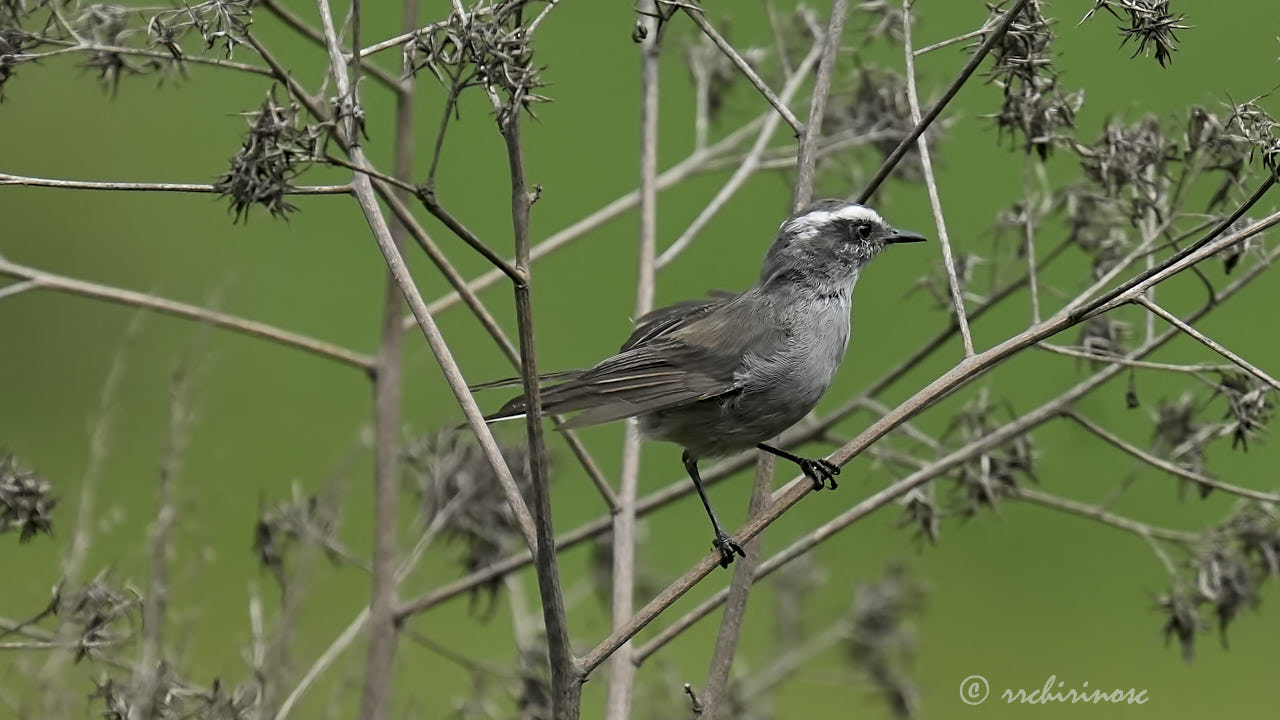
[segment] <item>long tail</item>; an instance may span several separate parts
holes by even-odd
[[[486,422],[490,424],[506,420],[513,420],[523,418],[527,415],[523,394],[508,401],[500,409],[484,418]],[[548,384],[571,381],[581,375],[585,371],[579,370],[572,370],[540,374],[538,378],[540,388],[545,389]],[[524,378],[514,377],[472,385],[468,387],[473,391],[522,385]],[[545,406],[541,410],[543,415],[551,414],[555,411]]]

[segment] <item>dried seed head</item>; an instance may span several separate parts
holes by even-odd
[[[1121,46],[1126,45],[1132,39],[1136,46],[1132,57],[1152,53],[1163,68],[1171,61],[1173,52],[1177,50],[1177,39],[1174,31],[1189,29],[1193,26],[1182,24],[1186,14],[1172,12],[1170,0],[1095,0],[1094,7],[1089,10],[1081,22],[1088,20],[1100,9],[1105,9],[1120,22],[1119,29],[1122,37]]]
[[[1232,448],[1240,448],[1247,451],[1249,439],[1254,439],[1263,434],[1274,415],[1275,409],[1270,397],[1270,387],[1244,373],[1228,373],[1221,376],[1218,390],[1224,394],[1228,402],[1228,408],[1225,418],[1226,431],[1232,436]]]
[[[893,70],[871,66],[858,66],[846,84],[853,90],[832,93],[825,108],[822,124],[822,135],[834,142],[847,138],[874,138],[870,145],[876,152],[875,161],[878,165],[913,129],[905,77]],[[851,154],[838,152],[819,156],[820,169],[824,172],[847,165],[851,160]],[[901,162],[894,171],[903,179],[918,179],[920,172],[919,162]],[[935,122],[924,133],[931,147],[938,145],[948,124]],[[914,144],[908,149],[908,156],[918,152]]]
[[[52,534],[52,519],[50,513],[57,503],[52,484],[32,472],[22,467],[10,453],[0,453],[0,535],[15,530],[19,533],[19,542],[27,542],[39,533]]]
[[[1124,355],[1126,351],[1126,341],[1130,335],[1130,330],[1128,324],[1106,315],[1093,317],[1083,325],[1077,345],[1083,350],[1091,354],[1109,357],[1119,357]],[[1105,364],[1101,361],[1092,361],[1094,365]]]
[[[1067,92],[1060,87],[1058,74],[1053,64],[1053,40],[1052,21],[1043,16],[1039,0],[1032,0],[1022,7],[1007,31],[992,48],[993,66],[988,79],[1003,90],[1003,101],[1000,111],[992,116],[1002,137],[1007,133],[1014,137],[1021,136],[1024,152],[1034,152],[1042,159],[1046,159],[1054,146],[1069,140],[1069,134],[1063,132],[1074,127],[1074,119],[1083,104],[1083,91]],[[993,15],[1005,12],[1000,5],[990,5]]]
[[[1185,394],[1176,402],[1161,401],[1156,411],[1152,445],[1156,453],[1196,473],[1208,476],[1205,457],[1205,447],[1212,437],[1212,433],[1204,432],[1205,426],[1197,419],[1198,407],[1191,395]],[[1207,496],[1212,488],[1206,485],[1199,487],[1201,497]]]
[[[468,572],[488,566],[524,543],[523,536],[496,474],[470,435],[461,430],[445,429],[421,437],[408,444],[404,452],[406,478],[418,496],[423,519],[429,522],[443,513],[442,536],[465,547],[461,563]],[[530,492],[529,455],[526,448],[517,446],[501,446],[502,454],[523,496],[528,497]],[[501,586],[501,579],[497,578],[486,586],[492,600]]]
[[[1107,198],[1127,201],[1129,219],[1135,224],[1150,212],[1160,213],[1168,203],[1169,165],[1180,157],[1175,144],[1166,138],[1156,118],[1149,115],[1133,125],[1109,124],[1099,139],[1086,149],[1081,149],[1081,163],[1086,177],[1096,184]]]
[[[249,208],[260,203],[273,215],[285,216],[296,209],[286,198],[294,179],[307,169],[319,154],[324,132],[323,127],[304,124],[297,104],[282,105],[276,101],[274,85],[257,111],[244,114],[249,120],[249,129],[239,151],[232,157],[230,169],[214,184],[219,193],[230,198],[235,220],[247,219]]]
[[[999,499],[1017,487],[1021,478],[1035,480],[1036,451],[1030,436],[1022,433],[997,446],[980,453],[960,465],[954,473],[958,494],[955,511],[962,515],[973,515],[983,506],[997,509]],[[984,387],[953,419],[943,438],[963,445],[988,435],[1006,420],[1012,419],[1015,415],[1007,404],[991,402],[988,390]]]
[[[865,674],[880,693],[896,717],[913,717],[918,707],[918,696],[908,673],[914,654],[916,638],[911,622],[924,611],[925,590],[903,565],[895,563],[888,566],[883,577],[875,582],[859,585],[855,590],[854,602],[849,617],[850,627],[846,649],[850,660],[856,669]]]
[[[330,493],[304,494],[300,486],[295,484],[292,498],[269,509],[262,510],[255,526],[253,547],[261,565],[275,577],[283,593],[287,588],[289,578],[286,566],[290,553],[299,543],[322,549],[333,562],[354,557],[338,538],[340,510],[339,500]]]
[[[1195,560],[1195,587],[1201,599],[1215,608],[1222,640],[1225,647],[1227,627],[1242,609],[1256,607],[1258,602],[1256,582],[1252,571],[1243,557],[1232,547],[1224,545],[1202,551]]]
[[[431,25],[404,46],[404,64],[413,75],[426,67],[455,96],[470,87],[483,87],[495,99],[499,93],[506,97],[497,109],[500,124],[520,110],[532,113],[532,104],[549,100],[533,91],[546,85],[540,78],[541,68],[534,65],[531,39],[521,24],[524,0],[504,0],[491,6],[474,8],[470,11],[454,11],[444,22]]]
[[[130,589],[120,590],[110,585],[104,572],[86,585],[70,593],[58,592],[54,601],[57,614],[77,632],[77,661],[96,652],[97,648],[116,644],[129,638],[141,624],[141,597]]]
[[[1167,643],[1170,638],[1176,638],[1181,648],[1184,660],[1189,663],[1194,659],[1194,646],[1196,634],[1208,626],[1198,612],[1196,598],[1184,590],[1176,588],[1161,596],[1156,601],[1157,608],[1165,617],[1163,631]]]

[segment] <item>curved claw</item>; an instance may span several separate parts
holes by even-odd
[[[806,459],[800,463],[801,471],[814,482],[814,491],[823,490],[828,485],[833,490],[839,487],[834,477],[841,473],[841,468],[825,459],[814,460]]]
[[[712,546],[721,552],[720,566],[727,569],[734,560],[735,553],[739,556],[745,557],[745,552],[741,545],[735,542],[731,537],[721,532],[713,541]]]

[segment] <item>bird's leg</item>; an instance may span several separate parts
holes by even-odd
[[[830,488],[834,490],[838,487],[835,476],[840,474],[841,468],[825,459],[809,459],[800,457],[774,447],[762,443],[757,445],[758,449],[788,460],[798,465],[804,475],[814,482],[813,490],[820,490],[824,489],[824,483],[829,483]]]
[[[745,553],[742,547],[731,538],[721,527],[711,505],[703,487],[697,466],[697,460],[686,450],[681,457],[688,473],[696,488],[712,524],[715,535],[713,545],[721,554],[720,566],[726,568],[733,562],[735,554],[745,557]]]

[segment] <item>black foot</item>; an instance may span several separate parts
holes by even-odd
[[[841,473],[840,467],[824,459],[802,459],[799,464],[803,474],[810,478],[814,484],[813,488],[815,491],[824,489],[824,483],[829,483],[829,487],[833,490],[838,487],[835,477]]]
[[[735,554],[745,557],[745,553],[742,547],[737,543],[727,534],[719,532],[712,544],[714,548],[719,550],[721,554],[720,566],[727,569],[734,560]]]

